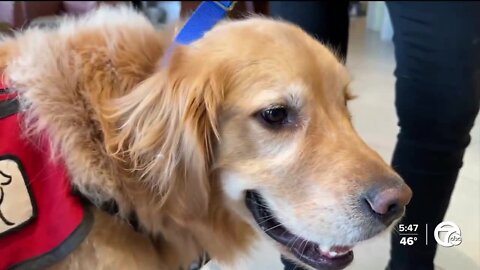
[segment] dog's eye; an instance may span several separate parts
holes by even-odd
[[[263,110],[259,114],[265,124],[269,125],[271,127],[279,127],[283,125],[288,123],[289,117],[289,112],[287,108],[282,106],[276,106],[278,107],[274,107]]]

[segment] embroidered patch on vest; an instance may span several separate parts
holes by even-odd
[[[29,188],[29,181],[21,163],[18,159],[12,156],[0,156],[0,236],[20,228],[32,221],[36,216],[36,206],[31,192]]]

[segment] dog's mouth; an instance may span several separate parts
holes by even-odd
[[[277,220],[261,196],[256,191],[247,191],[246,196],[246,203],[247,207],[251,212],[256,222],[263,232],[287,249],[293,255],[302,262],[316,269],[342,269],[349,265],[353,259],[352,247],[348,246],[334,246],[327,250],[322,250],[319,245],[315,243],[302,238],[292,233]]]

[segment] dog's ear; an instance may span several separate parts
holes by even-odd
[[[213,145],[218,138],[217,125],[217,111],[223,99],[223,88],[222,81],[217,79],[217,73],[188,64],[182,57],[181,50],[172,57],[173,66],[159,71],[141,83],[127,95],[115,101],[105,114],[112,127],[105,134],[105,140],[107,148],[111,155],[121,160],[128,169],[134,170],[134,174],[138,175],[159,192],[163,203],[174,203],[176,210],[184,219],[203,213],[207,209],[209,192],[209,171],[213,156]]]

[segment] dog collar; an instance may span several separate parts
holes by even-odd
[[[206,32],[210,30],[232,10],[236,2],[237,1],[203,1],[195,11],[177,35],[172,45],[167,50],[162,63],[164,66],[168,64],[174,49],[179,45],[188,45],[197,40],[203,37]]]

